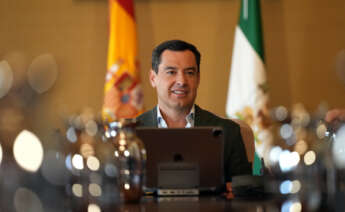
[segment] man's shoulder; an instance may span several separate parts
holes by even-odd
[[[138,126],[154,126],[154,119],[156,111],[156,107],[152,108],[152,109],[147,111],[136,117],[136,120],[138,124]]]
[[[220,117],[209,111],[201,108],[198,106],[196,106],[196,118],[197,122],[203,126],[206,125],[214,125],[216,126],[221,125],[225,127],[235,128],[239,128],[239,125],[235,122],[233,120]]]

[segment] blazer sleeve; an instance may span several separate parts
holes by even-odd
[[[231,126],[227,123],[224,127],[224,160],[225,182],[232,182],[232,176],[243,175],[252,174],[251,166],[247,159],[246,152],[240,131],[240,127],[237,125],[231,124]]]

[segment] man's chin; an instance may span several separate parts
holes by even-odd
[[[192,107],[193,104],[181,103],[179,103],[175,105],[175,109],[179,111],[190,111]]]

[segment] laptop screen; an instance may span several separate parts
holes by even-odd
[[[142,140],[145,146],[147,154],[146,171],[146,187],[151,188],[157,188],[158,184],[158,166],[163,163],[180,162],[191,164],[197,164],[199,173],[199,187],[202,188],[215,187],[220,186],[223,182],[223,140],[222,129],[218,127],[197,127],[193,128],[137,128],[136,131],[137,136]]]

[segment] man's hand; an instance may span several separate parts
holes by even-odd
[[[234,198],[234,195],[232,189],[232,184],[231,182],[227,182],[226,185],[226,191],[225,195],[226,199],[230,200]]]

